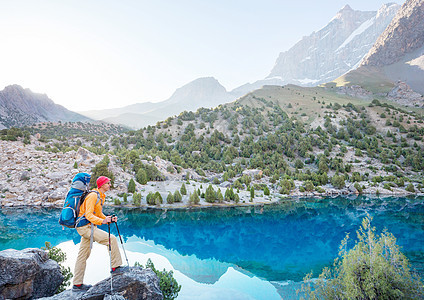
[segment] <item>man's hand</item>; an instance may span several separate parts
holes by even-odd
[[[107,216],[102,222],[102,224],[108,224],[112,222],[112,217],[111,216]]]
[[[117,218],[118,220],[117,216],[113,215],[111,216],[107,216],[102,222],[102,224],[108,224],[113,222],[117,222]]]

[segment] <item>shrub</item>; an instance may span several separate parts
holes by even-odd
[[[205,201],[209,203],[214,203],[216,199],[216,194],[212,186],[213,185],[209,185],[207,189],[206,188],[205,197]]]
[[[191,205],[195,205],[199,204],[200,200],[199,196],[195,190],[193,194],[190,194],[189,201],[189,202]]]
[[[345,180],[343,175],[334,175],[331,181],[332,185],[335,187],[340,189],[345,187]]]
[[[157,270],[154,265],[150,258],[149,258],[146,263],[146,268],[150,268],[157,276],[159,280],[159,286],[162,292],[164,300],[172,300],[176,298],[177,298],[178,294],[181,289],[181,285],[178,284],[178,283],[173,276],[173,270],[167,271],[164,269],[161,271]],[[140,263],[136,262],[134,266],[143,268],[143,267]]]
[[[163,199],[160,193],[157,191],[154,195],[154,203],[155,205],[159,205],[163,203]]]
[[[424,290],[422,280],[410,271],[409,262],[405,255],[401,252],[394,236],[385,229],[380,235],[376,235],[376,231],[375,227],[371,227],[372,218],[368,216],[363,219],[361,227],[357,232],[357,241],[352,249],[347,250],[347,246],[349,235],[342,241],[340,248],[339,257],[334,260],[334,268],[325,267],[315,284],[315,290],[311,292],[310,280],[312,273],[308,274],[305,278],[306,285],[302,285],[302,291],[311,299],[422,299],[424,296]]]
[[[187,192],[185,184],[183,183],[180,189],[181,195],[187,195]]]
[[[264,191],[264,195],[269,196],[270,195],[270,191],[268,187],[266,186],[265,185]]]
[[[168,204],[173,204],[174,202],[174,198],[172,193],[170,192],[169,192],[166,200]]]
[[[174,193],[173,198],[174,196],[174,202],[181,202],[182,200],[182,196],[178,190],[177,189]]]
[[[142,198],[140,193],[134,193],[133,196],[133,201],[134,205],[139,206],[141,205],[141,198]]]
[[[66,253],[64,253],[61,249],[56,247],[52,247],[50,242],[45,242],[45,247],[40,248],[43,250],[48,251],[48,254],[49,258],[55,261],[59,264],[61,272],[64,278],[63,282],[61,284],[56,292],[56,294],[60,293],[65,290],[66,290],[66,287],[70,285],[70,280],[73,276],[72,271],[71,273],[70,267],[65,267],[61,264],[66,260]]]
[[[136,188],[135,183],[133,179],[131,179],[128,184],[128,193],[134,193]]]
[[[411,183],[406,187],[406,191],[413,193],[415,192],[415,189],[412,183]]]

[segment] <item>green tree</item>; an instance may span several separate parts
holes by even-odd
[[[312,181],[311,180],[307,180],[304,184],[304,187],[306,191],[310,192],[314,190],[315,188],[315,187]]]
[[[255,191],[253,186],[251,186],[250,191],[250,197],[252,200],[255,196]]]
[[[175,190],[173,197],[174,195],[174,202],[181,202],[182,200],[182,196],[178,190]]]
[[[143,185],[147,184],[148,179],[147,176],[146,171],[143,169],[141,168],[137,171],[136,176],[136,181],[139,183]]]
[[[264,195],[269,196],[270,195],[270,191],[268,187],[269,186],[265,186],[264,191]]]
[[[190,194],[189,198],[189,202],[191,205],[195,205],[199,204],[200,200],[199,195],[198,196],[197,191],[195,191],[191,194]]]
[[[219,187],[216,193],[216,197],[219,203],[223,203],[223,201],[224,199],[221,191]]]
[[[213,185],[209,185],[207,189],[206,188],[205,197],[205,201],[209,203],[214,203],[216,199],[216,194],[212,186]]]
[[[170,192],[169,192],[166,200],[168,204],[173,204],[174,202],[174,198],[172,193]]]
[[[160,193],[157,191],[154,195],[154,200],[155,200],[154,204],[157,205],[159,205],[163,203],[163,199]]]
[[[299,159],[296,159],[295,163],[294,165],[296,169],[302,169],[304,166],[303,162]]]
[[[135,185],[135,181],[132,179],[131,179],[128,184],[128,193],[135,193],[136,186]]]
[[[133,204],[136,206],[140,206],[141,204],[141,199],[142,197],[140,193],[134,193],[133,196]]]
[[[340,189],[345,187],[345,180],[344,175],[334,175],[332,178],[331,182],[333,186]]]
[[[341,242],[339,256],[335,259],[332,269],[326,266],[316,282],[314,292],[309,284],[302,286],[302,291],[311,299],[424,299],[424,287],[420,277],[411,272],[409,262],[405,255],[401,252],[394,236],[385,229],[379,236],[371,225],[372,218],[368,216],[363,219],[361,227],[357,232],[357,240],[353,248],[348,251],[347,246],[349,235]],[[305,282],[310,282],[311,273],[305,278]]]
[[[185,184],[183,183],[180,189],[181,194],[183,195],[187,195],[187,192]]]
[[[92,170],[92,174],[90,182],[90,187],[92,188],[96,187],[96,183],[97,179],[101,176],[105,176],[111,179],[112,186],[112,188],[115,180],[115,175],[110,171],[109,171],[108,167],[110,160],[109,158],[106,154],[103,159],[97,164],[95,166]]]

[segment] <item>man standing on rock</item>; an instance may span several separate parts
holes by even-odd
[[[107,177],[101,176],[96,180],[97,188],[92,190],[95,191],[88,194],[80,208],[79,219],[77,227],[77,231],[81,236],[81,240],[80,247],[74,270],[73,291],[84,290],[88,290],[92,285],[83,284],[83,282],[86,266],[86,261],[90,255],[93,241],[95,241],[103,245],[109,246],[109,237],[107,232],[97,228],[97,225],[106,224],[117,221],[117,217],[105,216],[102,211],[102,207],[105,201],[105,193],[111,188],[111,180]],[[121,266],[122,261],[118,246],[116,236],[110,235],[111,245],[111,258],[112,274],[122,273],[125,269]]]

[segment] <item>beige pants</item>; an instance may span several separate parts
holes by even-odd
[[[82,284],[83,282],[86,266],[86,261],[90,255],[91,251],[90,245],[91,229],[91,224],[90,224],[77,228],[77,232],[81,235],[81,242],[78,255],[75,266],[73,284],[76,285]],[[111,234],[110,238],[111,240],[111,255],[112,269],[122,265],[122,261],[118,246],[116,237]],[[109,240],[108,233],[94,226],[93,237],[94,241],[107,246],[109,245]]]

